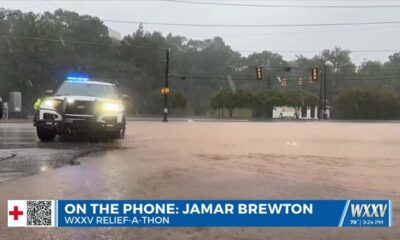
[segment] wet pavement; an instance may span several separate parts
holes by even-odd
[[[23,121],[16,123],[8,123],[0,122],[0,183],[39,173],[52,168],[57,168],[70,165],[80,165],[78,158],[95,152],[104,151],[117,150],[123,148],[124,141],[103,141],[95,142],[84,139],[74,139],[57,137],[54,142],[41,142],[36,135],[36,131],[31,122],[27,121]],[[160,118],[132,118],[128,121],[135,122],[151,122],[160,123]],[[170,122],[192,122],[192,119],[176,118],[170,118]],[[195,119],[199,122],[220,121],[222,120],[204,119]],[[243,120],[234,120],[238,122]]]
[[[94,152],[119,149],[120,145],[117,141],[109,142],[92,142],[84,140],[70,139],[62,139],[58,136],[54,142],[42,142],[37,138],[35,129],[31,123],[0,123],[0,183],[39,173],[50,168],[57,168],[69,165],[79,165],[80,163],[77,159]]]
[[[215,122],[192,119],[164,123],[157,121],[134,121],[128,122],[126,139],[109,142],[66,141],[59,139],[50,143],[42,143],[36,138],[34,129],[30,123],[0,124],[0,239],[14,240],[25,239],[216,239],[363,239],[400,239],[400,157],[400,123],[288,122]],[[394,226],[389,229],[364,229],[246,228],[116,228],[41,229],[7,228],[6,215],[7,201],[11,199],[392,199],[394,208]]]

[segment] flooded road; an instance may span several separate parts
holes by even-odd
[[[40,172],[45,171],[50,168],[56,168],[68,165],[76,165],[80,164],[77,158],[81,157],[94,152],[105,150],[119,149],[119,144],[116,142],[96,143],[85,141],[79,141],[71,139],[62,139],[58,138],[53,142],[40,142],[36,136],[36,132],[31,123],[5,124],[0,124],[0,183],[7,181],[14,180],[26,176],[36,174]]]
[[[8,199],[365,199],[391,199],[394,205],[393,220],[394,226],[389,229],[330,229],[282,228],[278,229],[256,228],[203,228],[123,229],[119,228],[105,229],[8,229],[5,218],[0,218],[0,239],[237,239],[400,239],[400,173],[400,123],[288,122],[211,122],[190,120],[166,123],[151,121],[129,121],[126,139],[117,141],[96,143],[63,141],[58,140],[52,143],[40,143],[35,136],[34,128],[29,124],[1,124],[0,174],[2,181],[0,185],[0,216],[6,216],[6,205]]]

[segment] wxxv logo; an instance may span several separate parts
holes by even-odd
[[[367,227],[390,227],[392,224],[392,211],[391,200],[348,200],[345,207],[340,224],[338,226],[358,227],[356,226]]]
[[[385,216],[389,204],[351,204],[351,213],[352,217],[366,217],[371,218],[373,217],[378,218],[382,218]]]

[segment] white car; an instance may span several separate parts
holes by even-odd
[[[81,134],[85,136],[90,135],[99,135],[114,138],[123,138],[125,134],[126,123],[124,106],[122,100],[127,97],[119,94],[115,85],[110,83],[91,81],[87,79],[76,79],[72,80],[65,80],[54,94],[52,90],[46,91],[47,95],[54,95],[44,99],[36,111],[34,121],[34,126],[36,126],[38,137],[43,141],[51,141],[58,135],[68,135],[73,136]]]

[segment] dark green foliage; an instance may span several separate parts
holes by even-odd
[[[369,120],[398,119],[400,116],[400,95],[390,90],[374,88],[354,88],[341,92],[335,100],[336,117],[344,119],[365,119]]]
[[[235,92],[231,90],[223,90],[213,97],[211,101],[211,106],[214,110],[223,111],[227,109],[230,117],[233,116],[234,109],[239,108],[251,108],[253,113],[253,117],[263,117],[270,118],[272,117],[273,107],[278,106],[288,106],[293,107],[299,111],[302,106],[316,106],[318,102],[318,98],[310,92],[302,91],[262,91],[254,93],[246,89],[240,89]]]
[[[224,115],[223,113],[224,109],[227,109],[230,117],[234,116],[233,115],[234,109],[238,107],[238,98],[236,94],[231,90],[222,90],[216,95],[212,98],[211,103],[211,107],[219,112],[219,116],[220,115],[222,110],[222,115]]]
[[[227,110],[232,117],[235,108],[247,108],[252,109],[254,117],[271,117],[272,107],[283,104],[298,108],[303,105],[314,105],[319,94],[319,81],[309,84],[310,69],[315,66],[322,70],[325,64],[330,65],[327,69],[327,93],[328,105],[332,105],[335,98],[339,93],[355,86],[372,86],[400,91],[400,53],[393,54],[386,63],[366,61],[357,69],[350,57],[350,51],[336,47],[332,50],[325,50],[311,59],[299,55],[295,61],[286,62],[281,55],[267,51],[252,54],[246,57],[235,51],[219,37],[202,40],[193,40],[171,34],[163,35],[159,32],[147,32],[141,27],[120,41],[109,38],[108,29],[99,18],[62,10],[58,10],[53,13],[47,12],[41,15],[16,11],[11,15],[0,20],[0,88],[0,94],[6,101],[9,91],[21,91],[23,95],[23,109],[31,114],[33,101],[42,96],[45,90],[57,87],[64,79],[66,73],[72,71],[86,72],[95,79],[115,82],[123,93],[131,96],[128,109],[131,113],[142,114],[161,114],[162,108],[160,90],[163,86],[165,70],[165,56],[167,48],[171,49],[170,66],[170,105],[174,108],[185,109],[187,114],[202,115],[206,114],[210,105],[219,112]],[[263,67],[263,80],[256,81],[255,66]],[[350,114],[351,108],[336,114],[335,105],[332,112],[337,116]],[[281,90],[279,79],[288,79],[288,86]],[[296,83],[301,76],[305,84],[301,86]],[[228,89],[232,89],[232,82],[238,90],[234,93]],[[0,9],[0,15],[11,11]]]
[[[173,91],[169,93],[168,98],[168,104],[169,108],[174,109],[185,109],[186,107],[187,101],[185,97],[184,97],[182,93],[174,91]],[[153,92],[154,106],[153,105],[151,109],[155,113],[160,110],[163,106],[164,100],[164,95],[159,92],[155,92],[154,94]]]

